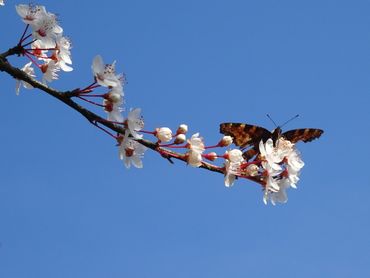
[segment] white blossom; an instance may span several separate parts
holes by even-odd
[[[55,42],[58,36],[62,34],[63,30],[61,26],[59,26],[55,15],[51,13],[47,12],[31,25],[33,32],[32,31],[33,38],[41,40],[47,48],[51,48],[55,46]]]
[[[70,48],[71,48],[71,44],[69,39],[61,36],[57,38],[55,47],[56,49],[53,54],[52,57],[57,63],[58,65],[61,69],[62,70],[66,72],[72,71],[73,69],[70,65],[72,64]]]
[[[142,168],[143,166],[142,159],[147,148],[141,144],[134,140],[128,136],[127,132],[126,135],[122,138],[121,136],[120,140],[121,140],[119,147],[119,156],[121,160],[123,160],[126,168],[130,168],[132,163],[132,165],[137,168]]]
[[[191,138],[187,140],[188,144],[187,145],[189,149],[189,150],[186,155],[187,155],[187,160],[188,164],[194,167],[198,167],[201,166],[202,162],[202,153],[204,152],[205,148],[203,140],[203,138],[199,136],[199,133],[194,133]]]
[[[141,115],[141,110],[140,108],[136,108],[136,109],[131,110],[128,115],[127,121],[127,125],[130,132],[133,137],[137,139],[141,139],[143,136],[143,135],[138,133],[138,131],[142,130],[144,127],[144,121]]]
[[[34,5],[28,4],[30,5],[22,4],[18,4],[20,5],[16,5],[16,10],[18,14],[23,20],[24,24],[29,24],[32,26],[36,26],[37,22],[47,15],[46,11],[45,6]]]
[[[0,0],[0,6],[4,6],[5,5],[4,0]]]
[[[225,175],[224,182],[226,187],[230,187],[233,185],[236,178],[236,176],[238,173],[235,163],[230,162],[229,160],[225,160]]]
[[[286,190],[290,187],[291,187],[291,184],[289,180],[285,178],[281,179],[282,180],[277,181],[279,188],[279,190],[275,192],[265,192],[263,200],[266,205],[269,200],[270,200],[273,205],[276,205],[276,203],[286,203],[288,200],[287,194]]]
[[[282,169],[280,165],[279,164],[282,160],[282,158],[278,156],[274,148],[273,144],[273,140],[271,138],[267,140],[265,144],[264,144],[262,140],[261,140],[259,144],[259,148],[262,158],[263,159],[265,163],[262,163],[265,170],[267,170],[271,175],[275,174]]]
[[[105,99],[103,103],[104,107],[104,109],[107,113],[107,120],[115,122],[123,122],[124,119],[122,113],[123,110],[120,105],[122,104],[120,103],[115,103]]]
[[[121,85],[121,82],[119,77],[115,72],[115,61],[111,64],[104,64],[102,57],[100,55],[96,55],[93,61],[92,67],[93,73],[95,77],[98,84],[105,87],[115,87]]]
[[[41,65],[40,68],[43,73],[43,83],[50,82],[51,82],[54,80],[58,79],[58,73],[57,73],[60,69],[55,62],[56,61],[50,60]]]
[[[23,66],[21,70],[25,72],[25,73],[31,77],[36,77],[35,74],[34,68],[32,66],[32,62],[28,62],[24,67]],[[33,86],[26,82],[18,79],[16,79],[16,93],[18,96],[20,89],[21,84],[24,88],[31,89],[33,88]]]
[[[225,156],[229,158],[227,159],[234,163],[240,163],[244,161],[243,154],[241,150],[237,149],[233,149],[228,151],[227,151],[225,155]]]
[[[242,155],[244,153],[238,149],[231,149],[233,150],[226,151],[225,156],[227,158],[225,161],[225,186],[229,187],[232,186],[237,175],[240,174],[240,166],[243,161],[244,163],[244,159]]]
[[[48,50],[45,49],[47,48],[41,40],[35,40],[31,45],[33,55],[35,55],[36,56],[38,60],[47,61],[51,60],[50,59],[47,55]]]

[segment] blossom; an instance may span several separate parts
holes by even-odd
[[[226,155],[227,159],[234,163],[240,163],[244,161],[243,154],[241,150],[237,149],[233,149],[231,150],[226,152],[225,157]]]
[[[265,170],[267,170],[270,175],[274,175],[278,173],[278,171],[282,170],[281,166],[278,164],[283,160],[277,154],[274,148],[273,144],[273,140],[271,138],[267,140],[265,144],[264,144],[262,139],[259,144],[259,148],[262,158],[263,162],[262,165]]]
[[[104,64],[102,57],[100,55],[96,55],[93,61],[92,67],[93,73],[95,77],[98,84],[105,87],[115,87],[121,85],[121,82],[119,76],[115,74],[115,61],[111,64]]]
[[[49,61],[40,66],[40,68],[43,73],[43,83],[50,82],[51,82],[54,80],[58,79],[58,75],[57,73],[60,69],[57,64],[53,60],[49,60]]]
[[[35,74],[34,68],[32,66],[32,62],[28,62],[21,70],[23,71],[31,77],[36,77]],[[16,94],[18,95],[20,90],[20,86],[23,85],[23,87],[29,89],[33,88],[33,86],[26,82],[18,79],[16,81]]]
[[[157,137],[160,142],[168,142],[172,140],[172,133],[171,129],[170,129],[166,127],[160,127],[162,128],[157,128],[155,132],[155,136]]]
[[[61,35],[63,31],[62,27],[58,25],[56,15],[48,12],[44,14],[38,19],[38,20],[34,22],[31,26],[33,30],[32,34],[35,39],[38,39],[42,41],[47,48],[51,48],[55,46],[55,41],[57,37]]]
[[[119,156],[121,160],[123,160],[126,168],[130,168],[132,163],[134,167],[138,168],[142,168],[143,166],[142,159],[147,148],[141,144],[134,140],[128,136],[128,133],[126,133],[125,136],[120,136],[118,140],[119,140]]]
[[[188,164],[194,167],[198,167],[201,166],[202,162],[202,153],[204,152],[205,148],[204,144],[203,139],[202,137],[199,137],[199,133],[194,133],[191,138],[186,141],[188,142],[187,146],[189,150],[186,155]]]
[[[120,105],[122,104],[120,103],[116,103],[105,99],[103,103],[104,107],[104,109],[107,113],[108,114],[107,118],[109,121],[118,122],[123,122],[124,118],[123,119],[122,112],[123,110]]]
[[[73,70],[73,69],[70,65],[72,64],[70,48],[71,48],[71,43],[69,39],[61,36],[57,38],[55,47],[56,49],[53,54],[52,53],[51,59],[53,59],[63,71],[68,72]]]
[[[294,144],[287,140],[283,137],[280,137],[276,142],[275,153],[277,157],[281,160],[282,160],[292,152],[294,148]]]
[[[286,191],[290,186],[291,188],[291,184],[289,180],[285,178],[281,179],[282,180],[277,181],[279,189],[278,191],[274,192],[265,192],[263,199],[263,200],[266,205],[269,199],[273,205],[276,205],[277,202],[281,203],[285,203],[289,200],[288,199]]]
[[[299,177],[300,171],[304,165],[304,163],[301,158],[299,153],[297,149],[293,149],[290,154],[286,157],[287,164],[286,169],[288,174],[288,178],[290,182],[292,187],[296,188],[296,183],[299,181]]]
[[[237,173],[238,175],[238,169],[234,166],[236,166],[236,164],[229,161],[230,160],[225,160],[225,175],[224,182],[226,187],[231,187],[233,184],[236,178]]]
[[[225,161],[225,186],[230,188],[233,184],[235,180],[236,176],[240,174],[240,166],[244,159],[242,155],[244,153],[238,149],[233,149],[229,151],[228,150],[225,154],[226,159],[227,158]]]
[[[16,10],[18,14],[23,20],[24,24],[29,24],[32,26],[37,24],[37,22],[41,20],[47,13],[45,7],[46,6],[34,5],[28,4],[30,5],[22,4],[18,4],[20,5],[16,5]]]
[[[47,48],[43,43],[43,42],[39,40],[35,40],[31,45],[32,53],[34,55],[40,60],[45,61],[49,61],[50,59],[47,55],[47,51],[49,51],[45,49]]]
[[[138,131],[142,130],[144,127],[144,121],[141,115],[141,110],[140,108],[136,108],[136,109],[131,110],[128,115],[127,122],[127,126],[132,136],[137,139],[141,139],[143,136],[143,135],[138,133]]]
[[[0,6],[4,6],[5,5],[4,0],[0,0]]]
[[[33,5],[29,5],[21,4],[16,6],[16,11],[22,18],[25,23],[30,25],[32,29],[32,34],[34,39],[37,39],[43,42],[43,44],[46,48],[50,48],[55,46],[55,41],[57,37],[61,35],[63,31],[62,27],[58,25],[57,18],[55,14],[46,11],[45,6]]]

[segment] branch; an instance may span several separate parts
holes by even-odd
[[[30,76],[18,68],[12,66],[7,59],[8,56],[17,55],[22,55],[22,47],[16,46],[1,54],[0,55],[0,71],[5,72],[12,76],[13,78],[24,81],[36,88],[48,94],[64,103],[85,117],[90,123],[94,124],[98,123],[120,134],[124,134],[126,128],[108,121],[105,119],[87,109],[72,100],[72,97],[76,97],[78,94],[78,89],[70,91],[59,91],[40,82]],[[186,155],[159,147],[158,144],[148,140],[142,139],[136,139],[136,141],[150,149],[160,154],[171,162],[172,157],[173,158],[187,163]],[[222,168],[216,166],[206,162],[202,162],[202,165],[199,167],[210,171],[225,174]]]

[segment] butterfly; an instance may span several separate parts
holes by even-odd
[[[299,141],[308,142],[318,138],[322,135],[324,131],[320,129],[310,128],[295,129],[284,132],[283,133],[280,127],[278,127],[271,132],[264,128],[256,125],[252,125],[241,123],[220,123],[220,133],[231,136],[234,144],[242,149],[248,149],[243,153],[244,159],[249,160],[253,157],[259,153],[259,145],[260,141],[266,142],[269,138],[273,139],[274,145],[278,139],[282,137],[292,143],[295,143]]]

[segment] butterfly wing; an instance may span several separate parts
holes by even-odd
[[[246,148],[253,145],[253,146],[259,143],[261,139],[264,141],[271,137],[271,132],[264,128],[259,126],[246,124],[242,123],[220,123],[220,133],[231,136],[233,139],[233,143],[237,146],[242,148]]]
[[[286,132],[284,132],[281,136],[293,143],[295,143],[299,141],[302,141],[306,143],[318,138],[322,135],[324,131],[320,129],[306,128],[304,129],[298,129],[290,130]]]

